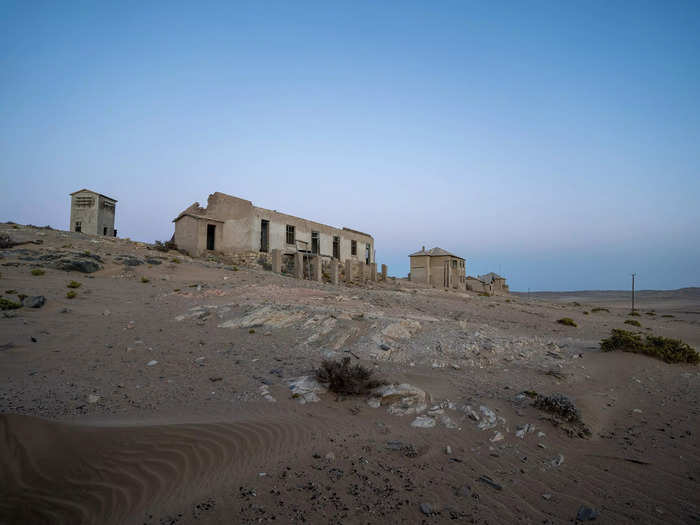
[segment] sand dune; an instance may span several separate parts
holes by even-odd
[[[310,431],[309,427],[291,421],[190,424],[126,427],[96,427],[52,422],[28,416],[1,415],[2,438],[0,445],[0,470],[2,478],[0,493],[0,514],[10,521],[18,523],[121,523],[137,521],[147,509],[157,507],[165,502],[207,494],[214,487],[233,482],[239,477],[250,473],[253,461],[263,459],[269,462],[282,453],[288,453],[300,445]]]

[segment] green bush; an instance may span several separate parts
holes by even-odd
[[[41,276],[45,274],[45,272],[44,270],[39,268],[36,268],[31,270],[31,274],[34,276]]]
[[[8,310],[21,308],[21,303],[18,303],[4,298],[0,298],[0,310]]]
[[[486,292],[480,292],[479,291],[478,296],[485,297],[490,297],[490,294]]]
[[[77,296],[77,292],[73,291],[75,290],[71,290],[66,293],[66,298],[71,299],[75,298]]]
[[[16,295],[17,293],[17,291],[13,289],[9,290],[6,290],[5,293],[9,295]]]
[[[651,311],[647,312],[646,311],[646,315],[651,316],[655,316],[656,314],[655,312]]]
[[[660,317],[667,318],[674,318],[674,315],[669,314],[665,314]]]
[[[149,279],[145,277],[141,277],[141,283],[148,283],[150,280]]]
[[[700,360],[700,354],[687,344],[679,340],[657,336],[650,335],[646,336],[646,341],[642,340],[642,336],[625,330],[613,329],[609,338],[601,340],[600,346],[601,350],[606,352],[618,350],[635,353],[640,353],[652,356],[660,359],[668,363],[698,363]]]
[[[80,287],[82,283],[72,280],[67,285],[68,288],[72,288],[75,289]]]
[[[631,325],[637,327],[641,327],[641,323],[639,321],[635,320],[625,320],[624,323],[625,324]]]
[[[175,258],[175,257],[171,259],[172,264],[173,263],[180,264],[181,262],[182,261],[178,258]]]
[[[557,323],[567,326],[577,327],[577,325],[573,319],[566,317],[558,320],[557,319]]]
[[[601,307],[596,307],[591,309],[591,312],[595,313],[600,312],[608,312],[609,314],[609,309]]]
[[[584,311],[583,314],[585,315],[589,315],[589,312],[588,311]]]
[[[252,329],[249,329],[248,333],[250,334],[254,334],[255,332],[255,330],[251,328]]]
[[[639,317],[640,315],[640,313],[636,311],[631,311],[628,315],[630,316],[634,316]]]

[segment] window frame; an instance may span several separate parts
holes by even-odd
[[[286,244],[289,245],[295,245],[296,243],[295,227],[296,226],[287,224],[286,227]],[[291,243],[290,240],[290,234],[291,236]]]
[[[351,256],[357,256],[357,241],[355,240],[351,240]]]

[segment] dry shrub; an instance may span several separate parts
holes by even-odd
[[[591,429],[582,421],[579,411],[573,402],[565,395],[555,393],[548,396],[537,394],[533,403],[535,407],[552,415],[548,419],[551,423],[565,431],[570,436],[576,436],[584,438],[591,436]]]
[[[640,313],[636,311],[631,311],[628,315],[630,316],[634,316],[639,317],[640,315]]]
[[[21,308],[21,304],[4,298],[0,298],[0,310],[8,310]]]
[[[609,314],[609,309],[601,307],[596,307],[591,309],[591,312],[595,313],[600,312],[608,312]]]
[[[335,393],[345,395],[360,395],[367,394],[373,389],[387,383],[384,381],[373,377],[373,371],[359,364],[350,365],[350,357],[346,357],[339,361],[325,360],[321,363],[321,367],[316,371],[316,377],[321,382],[329,384],[329,390]]]
[[[557,319],[557,323],[567,326],[577,327],[577,325],[573,319],[566,317],[558,320]]]
[[[601,350],[606,352],[618,350],[635,353],[640,353],[655,357],[669,363],[689,363],[694,364],[700,362],[700,354],[687,344],[680,340],[650,335],[644,341],[641,336],[625,330],[613,329],[610,337],[602,340],[600,344]]]
[[[629,319],[624,321],[624,324],[626,324],[637,327],[641,327],[641,323],[638,321],[633,319]]]
[[[165,241],[160,241],[156,240],[154,244],[154,249],[161,252],[167,252],[171,250],[177,250],[177,245],[173,240]]]

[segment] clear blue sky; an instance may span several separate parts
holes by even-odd
[[[620,289],[629,287],[629,273],[636,270],[640,288],[700,286],[700,1],[619,2],[606,0],[598,2],[224,2],[0,2],[0,219],[68,228],[70,191],[85,187],[116,197],[119,234],[147,242],[172,236],[172,218],[194,201],[204,203],[209,192],[220,191],[250,199],[257,205],[374,234],[378,258],[396,275],[407,274],[409,252],[437,245],[467,258],[468,274],[502,271],[516,290]]]

